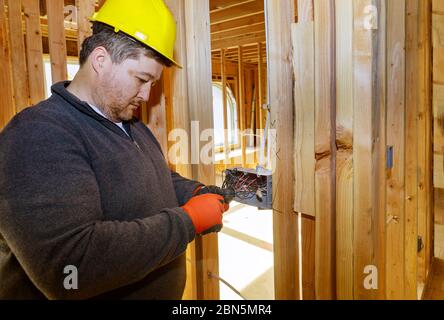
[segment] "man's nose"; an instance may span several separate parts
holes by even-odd
[[[146,102],[149,100],[150,93],[151,89],[151,82],[144,84],[141,88],[137,97],[142,100]]]

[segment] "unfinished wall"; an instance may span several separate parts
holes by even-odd
[[[302,264],[308,268],[303,270],[304,297],[321,299],[416,299],[421,292],[430,267],[432,203],[430,57],[430,24],[431,2],[422,0],[355,0],[313,1],[299,0],[298,4],[301,12],[298,23],[293,26],[295,85],[295,210],[302,214]],[[418,235],[422,238],[425,248],[417,252]],[[371,282],[367,275],[377,276]]]

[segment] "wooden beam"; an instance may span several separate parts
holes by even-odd
[[[335,189],[334,173],[335,149],[334,129],[335,105],[335,79],[334,4],[334,0],[314,1],[315,50],[315,147],[316,167],[315,171],[316,217],[316,258],[315,262],[316,276],[316,299],[335,299]]]
[[[172,68],[170,71],[170,82],[171,100],[168,102],[172,111],[172,119],[171,128],[185,132],[190,138],[190,118],[188,100],[188,82],[187,73],[184,69]],[[177,33],[174,54],[177,61],[186,68],[187,64],[187,42],[185,20],[186,16],[184,0],[166,0],[167,5],[176,19],[177,29]],[[187,281],[183,299],[188,300],[197,300],[197,270],[196,243],[194,240],[188,247],[186,255],[187,257]],[[174,154],[169,156],[170,163],[174,159],[175,170],[184,177],[192,179],[191,159],[188,151],[187,153],[178,155]],[[191,145],[190,140],[179,142],[185,143],[189,152]],[[174,134],[168,139],[176,139],[172,142],[177,142],[180,136]]]
[[[241,3],[249,3],[253,1],[254,0],[210,0],[210,12],[217,10],[224,9],[231,6],[235,5],[239,5]]]
[[[257,46],[258,68],[258,98],[259,102],[258,106],[259,110],[258,114],[259,116],[259,129],[262,130],[264,129],[264,111],[263,106],[264,102],[263,95],[263,84],[264,80],[263,73],[262,52],[262,44],[258,42]]]
[[[244,83],[244,79],[243,56],[243,49],[240,45],[238,48],[238,68],[239,100],[239,118],[241,137],[240,136],[242,166],[245,167],[246,155],[246,144],[245,127],[246,129],[245,120],[245,108],[244,87],[245,89]]]
[[[25,17],[26,39],[26,44],[27,66],[29,82],[30,100],[30,104],[34,105],[41,101],[45,98],[44,82],[44,71],[42,58],[43,54],[42,37],[40,25],[40,13],[39,0],[22,0],[24,16]]]
[[[89,20],[93,15],[95,11],[95,6],[96,0],[76,0],[76,4],[78,12],[77,14],[78,36],[78,50],[80,55],[81,47],[85,39],[91,35],[92,35],[92,25]]]
[[[316,300],[315,287],[315,258],[314,260],[315,252],[315,233],[316,225],[314,217],[301,214],[301,231],[302,235],[301,239],[302,243],[301,245],[302,251],[302,296],[303,300]]]
[[[190,113],[190,121],[199,125],[199,133],[207,129],[213,128],[212,93],[210,31],[209,8],[209,0],[185,0],[184,4],[185,14],[187,58],[188,90],[188,94]],[[212,234],[204,237],[197,237],[196,246],[197,298],[219,300],[219,281],[214,277],[219,274],[218,257],[218,235]],[[213,160],[210,164],[192,164],[193,178],[209,186],[215,183],[214,158],[214,144],[210,152],[210,156]],[[191,150],[193,160],[200,160],[200,151],[209,141],[200,141],[195,148]]]
[[[354,192],[353,209],[353,226],[354,278],[353,282],[355,299],[376,299],[382,282],[379,273],[381,269],[378,258],[378,247],[380,234],[378,214],[384,200],[377,191],[381,189],[380,173],[385,171],[378,166],[385,166],[385,147],[380,144],[377,139],[384,139],[380,136],[383,124],[381,120],[385,117],[384,109],[385,103],[383,91],[379,93],[381,102],[377,100],[375,92],[378,92],[379,88],[375,87],[375,81],[385,83],[385,64],[380,71],[376,68],[381,64],[377,49],[379,45],[378,41],[384,42],[381,36],[385,29],[381,27],[385,23],[384,8],[377,6],[378,2],[371,0],[359,0],[353,2],[354,25],[353,30],[353,120],[354,133],[353,138],[353,188]],[[377,276],[374,272],[378,272],[378,283],[370,283],[376,287],[369,288],[365,280],[369,272],[366,268],[374,266],[377,270],[370,270],[373,277]],[[366,8],[374,8],[381,15],[379,26],[377,16],[370,16]],[[381,54],[385,51],[381,48]],[[381,223],[385,224],[385,220]]]
[[[5,4],[4,0],[0,0],[0,90],[1,94],[0,105],[0,130],[3,129],[15,114],[15,109],[13,95],[12,78],[10,54],[10,48],[8,40],[8,36],[7,21],[5,11]]]
[[[224,130],[223,134],[224,140],[224,163],[225,165],[229,163],[229,155],[230,151],[229,148],[228,125],[228,121],[227,98],[227,80],[226,71],[225,54],[225,50],[221,49],[221,67],[222,89],[222,97],[223,119],[223,126]]]
[[[238,5],[232,6],[222,10],[218,10],[211,13],[210,16],[211,23],[219,23],[224,21],[228,21],[233,19],[237,19],[240,17],[252,15],[264,11],[264,0],[255,0],[250,2],[243,2]]]
[[[408,143],[405,143],[405,233],[405,292],[404,299],[413,300],[417,300],[418,290],[417,286],[418,278],[418,174],[418,119],[419,85],[418,81],[419,67],[418,51],[419,45],[419,24],[419,2],[424,0],[406,0],[406,82],[405,101],[406,127],[405,138]]]
[[[314,217],[316,212],[315,207],[315,129],[315,75],[314,52],[314,25],[313,21],[301,21],[296,24],[292,24],[294,77],[295,81],[294,90],[295,126],[295,178],[294,211]]]
[[[254,34],[261,33],[265,34],[265,23],[263,22],[259,22],[259,23],[248,25],[235,29],[214,33],[213,32],[211,37],[212,41],[221,40],[226,39],[224,38],[229,38],[241,36],[247,34]]]
[[[67,79],[67,57],[66,42],[64,30],[64,0],[46,0],[47,8],[49,35],[49,46],[51,65],[52,83],[56,83]]]
[[[405,135],[405,64],[405,22],[406,4],[405,0],[394,0],[388,1],[387,22],[388,82],[387,99],[387,144],[393,148],[393,167],[389,172],[389,178],[387,182],[387,212],[388,216],[387,233],[387,299],[404,299],[405,287],[405,271],[404,267],[405,247],[404,229],[406,224],[405,207]]]
[[[354,225],[353,212],[353,188],[354,184],[353,173],[353,110],[354,104],[353,95],[353,0],[336,0],[336,79],[337,83],[336,132],[337,157],[336,162],[336,272],[337,300],[350,300],[354,299],[354,293],[353,234]]]
[[[231,30],[235,30],[242,27],[246,26],[265,22],[264,12],[263,11],[249,16],[243,17],[239,17],[239,18],[224,22],[216,23],[212,23],[211,26],[211,34],[217,34],[217,33]]]
[[[14,95],[16,110],[18,113],[29,106],[29,94],[28,75],[25,51],[24,36],[22,30],[22,5],[21,0],[10,1],[8,3],[10,47],[12,53],[14,54],[11,55],[12,75],[14,90]]]
[[[211,42],[211,48],[213,49],[230,48],[234,48],[239,46],[243,46],[252,44],[256,44],[259,42],[265,42],[266,40],[266,35],[262,33],[258,33],[254,34],[249,34],[238,36],[227,38],[220,40],[216,40]]]
[[[268,18],[267,29],[268,27],[269,69],[270,96],[269,100],[271,107],[271,129],[275,131],[276,140],[272,145],[272,149],[275,156],[272,161],[275,168],[273,178],[273,217],[274,249],[275,299],[299,299],[299,260],[298,227],[298,218],[293,209],[293,180],[288,178],[289,173],[293,172],[293,152],[293,125],[294,111],[293,102],[293,80],[292,67],[290,59],[291,53],[291,23],[293,22],[294,0],[280,0],[279,2],[266,0],[265,4]]]

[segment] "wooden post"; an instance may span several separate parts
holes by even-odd
[[[176,37],[175,50],[174,54],[176,59],[185,69],[174,68],[170,70],[170,80],[171,100],[172,120],[171,127],[177,130],[180,130],[190,137],[190,118],[188,100],[188,81],[186,69],[188,64],[187,61],[187,42],[185,24],[186,13],[184,0],[166,0],[166,3],[176,19],[178,33]],[[187,252],[187,282],[183,299],[197,300],[197,275],[196,245],[194,240],[188,247]],[[176,171],[183,176],[192,179],[191,160],[189,153],[191,142],[189,138],[186,142],[187,150],[186,154],[181,154],[178,163],[175,164]]]
[[[226,66],[225,53],[226,53],[225,49],[221,49],[221,72],[222,92],[222,96],[223,118],[223,126],[224,130],[223,135],[224,140],[223,144],[224,160],[224,169],[226,166],[229,162],[230,147],[228,133],[228,121],[227,98],[227,85]]]
[[[294,18],[294,0],[280,0],[279,2],[267,0],[265,5],[268,32],[269,72],[271,116],[271,129],[276,131],[276,141],[272,141],[275,168],[273,178],[273,211],[275,294],[275,299],[299,299],[299,258],[298,229],[298,219],[293,210],[293,180],[288,178],[293,172],[293,119],[294,115],[293,98],[293,80],[291,58],[291,24]]]
[[[405,0],[392,0],[387,2],[387,55],[387,77],[388,81],[387,98],[387,145],[393,148],[393,167],[389,172],[389,178],[387,182],[387,213],[388,217],[387,232],[387,299],[404,299],[405,287],[404,280],[405,276],[404,261],[405,254],[404,239],[404,229],[406,224],[405,207],[405,87],[405,22],[406,4]]]
[[[80,54],[81,47],[85,39],[91,35],[92,35],[92,26],[89,20],[93,15],[95,11],[95,0],[76,0],[76,4],[78,12],[77,18],[78,30],[78,50]]]
[[[404,299],[417,300],[418,264],[418,157],[418,121],[419,85],[418,81],[419,67],[420,62],[418,58],[419,41],[419,27],[418,23],[419,13],[419,0],[406,0],[406,89],[405,97],[406,105],[405,160],[405,242],[405,292]]]
[[[51,63],[52,83],[58,83],[56,82],[67,80],[67,61],[66,54],[67,56],[64,21],[64,0],[46,0],[48,20],[49,47]]]
[[[259,128],[257,129],[264,129],[263,107],[264,102],[263,97],[263,75],[262,48],[262,44],[258,42],[257,46],[258,54],[258,90],[259,88],[258,95],[259,99],[258,97],[259,102],[258,106],[259,110],[258,115],[259,113],[259,125],[258,123]]]
[[[42,37],[40,27],[40,13],[39,0],[22,0],[24,16],[25,16],[26,36],[26,44],[27,66],[29,82],[30,100],[30,104],[34,105],[41,101],[45,98],[44,79],[44,71],[42,58],[43,54],[42,41]]]
[[[350,300],[354,298],[353,231],[354,227],[353,210],[353,187],[354,183],[353,174],[353,110],[354,106],[353,93],[353,0],[336,0],[336,77],[337,81],[336,136],[337,153],[336,166],[336,272],[337,300]]]
[[[12,77],[11,70],[10,49],[8,41],[8,32],[5,11],[5,4],[4,0],[0,0],[0,88],[1,92],[0,105],[0,131],[11,120],[15,113],[15,109],[13,96]]]
[[[21,0],[9,0],[8,5],[9,25],[10,47],[12,52],[11,57],[14,92],[16,111],[19,112],[29,106],[29,95],[28,76],[25,53],[24,36],[22,30],[22,5]]]
[[[186,70],[188,77],[188,93],[191,121],[197,121],[200,132],[213,128],[212,97],[211,81],[212,83],[209,9],[209,0],[185,0],[185,20],[187,36],[186,40],[187,46],[187,63]],[[219,274],[218,257],[218,239],[216,234],[196,238],[196,263],[197,299],[219,299],[219,280],[214,277]],[[205,184],[210,185],[215,183],[214,160],[214,144],[209,153],[213,161],[208,164],[200,162],[192,165],[193,178]],[[192,141],[192,145],[197,145],[192,150],[192,159],[201,161],[200,152],[202,150],[207,153],[203,147],[210,141]]]
[[[245,111],[244,82],[243,56],[243,51],[242,46],[238,46],[238,60],[239,58],[238,67],[238,77],[239,91],[238,89],[239,95],[239,124],[241,135],[240,133],[241,155],[242,167],[245,167],[246,159],[246,145],[245,128],[246,130],[245,115],[246,117]]]
[[[315,50],[315,145],[316,167],[315,171],[316,217],[316,256],[315,260],[316,292],[317,299],[335,299],[335,181],[334,176],[336,151],[334,135],[335,129],[335,46],[334,1],[330,0],[314,1]]]

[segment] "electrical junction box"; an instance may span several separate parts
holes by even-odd
[[[259,167],[256,169],[250,169],[240,168],[228,169],[224,171],[224,178],[223,189],[233,189],[235,192],[235,196],[234,201],[244,204],[256,207],[263,210],[267,210],[272,209],[272,171]]]

